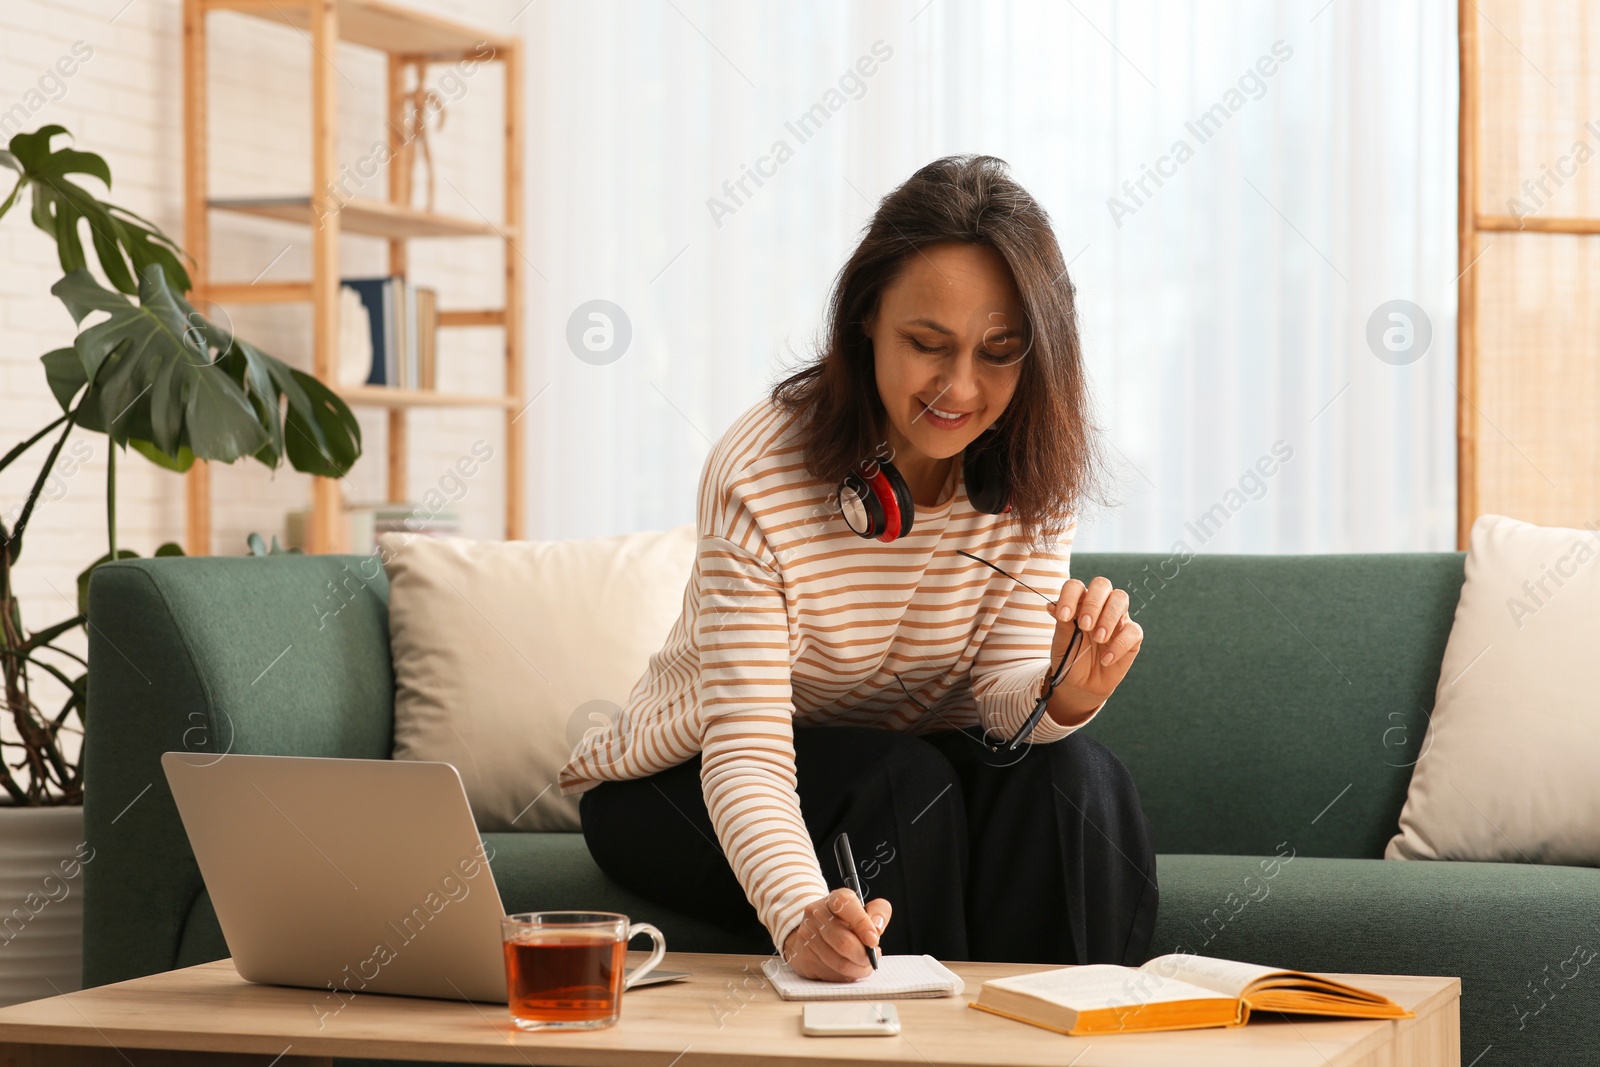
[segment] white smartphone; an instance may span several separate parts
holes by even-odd
[[[900,1034],[900,1021],[894,1004],[889,1002],[839,1001],[839,1002],[806,1002],[803,1011],[803,1034],[814,1036],[894,1035]]]
[[[634,984],[633,988],[666,983],[685,979],[691,976],[691,972],[685,972],[653,970],[642,979]],[[625,980],[632,977],[633,972],[638,968],[628,966],[625,970]]]

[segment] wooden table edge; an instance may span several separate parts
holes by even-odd
[[[1359,1041],[1334,1059],[1327,1060],[1328,1067],[1341,1067],[1345,1064],[1361,1064],[1369,1061],[1372,1054],[1382,1049],[1385,1041],[1398,1046],[1401,1033],[1408,1030],[1424,1028],[1437,1013],[1450,1013],[1454,1019],[1457,1046],[1459,1046],[1459,1004],[1462,986],[1460,977],[1432,975],[1389,975],[1384,977],[1399,977],[1437,980],[1446,983],[1428,994],[1412,1008],[1415,1017],[1389,1021],[1390,1031],[1378,1030]],[[1369,975],[1329,972],[1316,972],[1336,980],[1359,986],[1362,979],[1374,977]],[[1455,1067],[1459,1067],[1459,1060],[1455,1060]]]
[[[231,960],[225,959],[0,1009],[0,1063],[8,1067],[52,1067],[59,1063],[127,1066],[119,1049],[140,1050],[140,1067],[150,1064],[188,1065],[214,1061],[195,1057],[229,1056],[228,1064],[275,1064],[279,1067],[321,1067],[335,1058],[399,1058],[395,1050],[372,1038],[349,1036],[310,1037],[256,1032],[195,1031],[97,1026],[79,1011],[83,1024],[11,1022],[7,1017],[41,1003],[108,991],[123,987],[164,983],[185,972],[219,972],[237,979]],[[1336,1055],[1327,1064],[1359,1063],[1398,1037],[1397,1030],[1421,1025],[1437,1012],[1459,1004],[1461,981],[1458,977],[1425,975],[1373,975],[1326,972],[1328,977],[1358,985],[1375,977],[1427,980],[1444,983],[1431,990],[1412,1008],[1416,1017],[1390,1021],[1390,1027],[1376,1029]],[[406,1040],[405,1056],[448,1062],[502,1047],[508,1054],[505,1060],[479,1062],[527,1062],[526,1053],[547,1053],[550,1048],[517,1043],[464,1045],[456,1041]],[[669,953],[661,968],[704,972],[739,966],[754,969],[771,957],[696,953]],[[963,977],[967,987],[957,998],[969,1002],[988,972],[1023,973],[1046,965],[946,961],[946,965]],[[656,1055],[656,1049],[577,1048],[561,1050],[561,1062],[577,1067]],[[808,1058],[776,1050],[763,1060],[768,1067],[807,1062]],[[733,1054],[707,1050],[701,1054],[727,1063],[739,1058]],[[99,1039],[85,1044],[90,1031]],[[644,953],[629,953],[643,961]]]

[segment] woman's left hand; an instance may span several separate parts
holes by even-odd
[[[1082,720],[1102,704],[1123,680],[1137,655],[1143,638],[1143,628],[1128,615],[1129,598],[1125,591],[1114,588],[1109,579],[1097,575],[1088,585],[1071,578],[1062,587],[1061,595],[1053,610],[1058,621],[1050,655],[1052,672],[1076,630],[1083,631],[1066,676],[1050,698],[1049,711],[1051,718],[1068,725]]]

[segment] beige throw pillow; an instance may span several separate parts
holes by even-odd
[[[1465,578],[1444,657],[1430,724],[1395,835],[1384,852],[1388,859],[1438,859],[1600,865],[1600,661],[1593,644],[1600,631],[1600,529],[1545,528],[1499,515],[1483,515],[1472,525]]]
[[[379,539],[390,585],[389,620],[395,679],[394,758],[450,762],[461,773],[479,830],[579,830],[578,796],[562,797],[555,778],[584,732],[615,717],[680,614],[697,544],[694,525],[675,529],[590,540],[539,542],[486,542],[388,533]]]

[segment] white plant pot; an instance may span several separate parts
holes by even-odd
[[[83,860],[93,858],[83,840],[83,811],[81,806],[40,807],[0,807],[0,1006],[76,991],[81,987]]]

